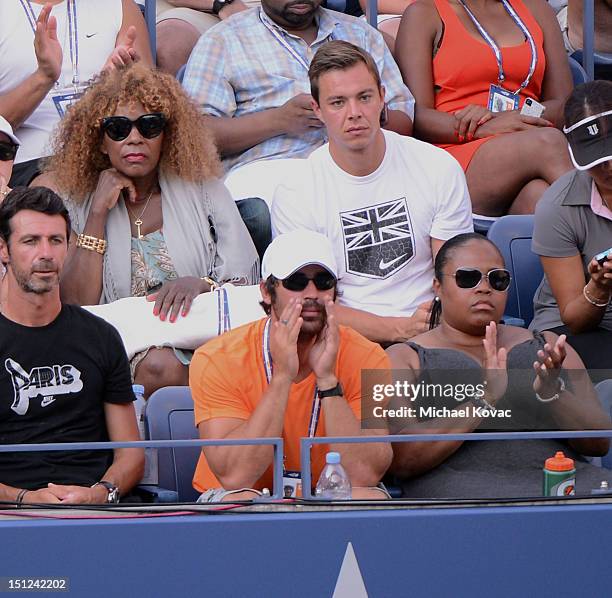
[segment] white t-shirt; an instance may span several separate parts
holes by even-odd
[[[122,0],[77,0],[77,14],[78,65],[80,84],[84,84],[100,71],[114,48],[123,19]],[[48,142],[52,130],[59,121],[59,115],[52,98],[59,89],[71,91],[73,74],[67,8],[65,0],[52,8],[51,14],[57,18],[57,35],[63,51],[63,63],[58,85],[51,90],[35,110],[15,132],[21,143],[16,159],[18,163],[48,155]],[[0,95],[12,90],[38,69],[34,48],[34,34],[21,0],[0,0]],[[44,5],[31,2],[34,14],[37,18]]]
[[[330,155],[328,143],[317,149],[304,162],[303,173],[278,185],[272,208],[273,236],[295,229],[305,228],[322,233],[332,241],[339,270],[340,303],[382,316],[411,316],[418,304],[433,298],[432,282],[434,277],[431,238],[446,240],[458,234],[472,231],[471,204],[464,174],[456,160],[445,151],[423,142],[388,131],[383,131],[386,144],[385,157],[376,172],[364,177],[352,176],[337,166]]]

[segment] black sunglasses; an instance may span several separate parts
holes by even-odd
[[[301,291],[305,289],[310,281],[312,281],[317,289],[321,291],[333,289],[336,284],[336,278],[329,271],[320,271],[313,277],[309,277],[301,272],[297,272],[284,279],[281,280],[283,287],[291,291]]]
[[[0,161],[9,161],[14,160],[18,149],[20,145],[10,142],[0,141]]]
[[[493,269],[486,273],[484,273],[477,269],[469,268],[458,268],[454,274],[447,275],[454,277],[459,288],[468,289],[477,287],[485,276],[491,288],[496,291],[503,292],[507,290],[511,281],[511,276],[509,271],[505,269]]]
[[[137,119],[133,121],[126,117],[122,116],[112,116],[103,118],[101,127],[111,140],[116,141],[121,141],[125,139],[129,136],[133,126],[135,126],[141,135],[147,139],[151,139],[160,135],[168,121],[162,113],[149,113],[141,116]]]

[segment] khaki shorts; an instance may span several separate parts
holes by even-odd
[[[202,34],[220,21],[218,17],[211,13],[204,12],[189,8],[179,7],[174,7],[165,0],[157,0],[156,5],[156,23],[170,19],[176,19],[186,21],[192,25]],[[242,0],[249,8],[260,5],[260,0]]]

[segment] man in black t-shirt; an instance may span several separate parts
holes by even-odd
[[[0,318],[0,444],[139,440],[128,361],[120,337],[113,327],[79,307],[61,304],[58,280],[67,254],[70,223],[68,214],[60,198],[46,187],[14,189],[0,205],[0,259],[6,266]],[[35,452],[0,452],[0,501],[23,503],[101,503],[118,501],[119,495],[128,491],[142,478],[144,459],[141,449],[117,449],[113,451],[90,450]],[[94,245],[80,245],[86,252]],[[95,246],[102,251],[103,241]]]

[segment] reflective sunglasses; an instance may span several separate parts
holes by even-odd
[[[126,117],[122,116],[112,116],[103,118],[101,126],[103,132],[105,132],[112,141],[121,141],[127,138],[130,134],[133,126],[135,126],[143,138],[150,139],[159,136],[163,130],[167,122],[166,117],[161,113],[149,113],[141,116],[137,119],[133,121]]]
[[[505,269],[493,269],[486,273],[484,273],[477,269],[469,268],[458,268],[454,274],[448,274],[455,278],[457,286],[464,289],[469,289],[477,287],[485,276],[488,283],[493,290],[501,292],[507,291],[511,281],[511,276],[509,271]]]
[[[319,291],[331,290],[336,284],[336,278],[329,271],[320,271],[313,277],[309,277],[301,272],[297,272],[284,279],[281,280],[283,287],[291,291],[303,291],[311,280]]]
[[[15,158],[19,145],[11,142],[0,141],[0,161],[11,161]]]

